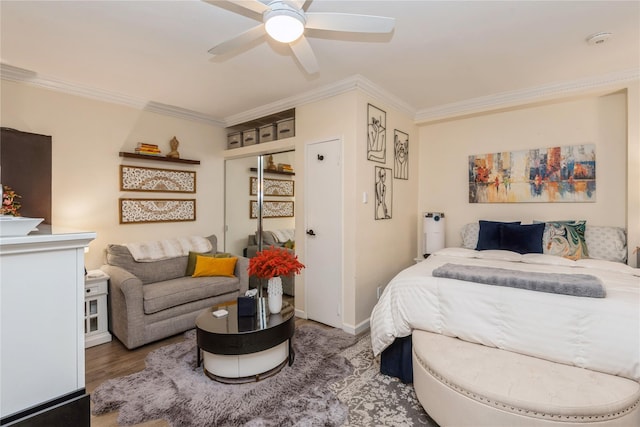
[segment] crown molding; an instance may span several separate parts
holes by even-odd
[[[136,98],[126,95],[91,87],[68,82],[56,78],[40,75],[35,72],[0,62],[0,79],[23,83],[51,90],[106,102],[112,103],[183,119],[201,122],[221,127],[231,126],[292,108],[329,98],[354,90],[358,90],[413,118],[416,124],[421,124],[543,101],[549,99],[570,96],[590,91],[610,89],[618,89],[626,84],[640,79],[640,69],[625,70],[589,78],[540,86],[479,97],[426,109],[416,111],[412,106],[359,74],[334,83],[227,117],[222,120],[194,111],[160,103]]]
[[[375,98],[383,102],[389,106],[407,114],[410,117],[414,117],[416,110],[408,104],[392,94],[386,91],[374,83],[360,75],[355,75],[334,83],[268,104],[234,115],[225,118],[226,125],[231,126],[282,111],[325,99],[358,89]]]
[[[204,122],[204,123],[220,127],[225,127],[226,123],[222,120],[217,119],[205,114],[190,110],[170,105],[150,101],[145,105],[144,110],[157,113],[193,121]]]
[[[225,127],[225,122],[198,112],[173,106],[136,98],[126,95],[61,80],[53,77],[40,75],[35,72],[3,63],[0,63],[0,78],[9,81],[23,83],[42,88],[87,98],[126,106],[138,109],[194,121],[203,122],[221,127]]]
[[[429,122],[442,120],[526,104],[533,103],[560,97],[565,97],[591,91],[610,89],[619,89],[626,84],[640,79],[640,69],[631,69],[573,81],[557,83],[519,90],[500,93],[443,105],[432,108],[420,110],[415,115],[415,124],[424,124]]]

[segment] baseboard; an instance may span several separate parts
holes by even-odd
[[[359,335],[369,330],[370,328],[370,319],[368,318],[354,326],[352,325],[343,324],[343,328],[342,328],[344,331],[353,335]]]
[[[352,335],[358,335],[364,333],[370,329],[370,319],[368,318],[356,325],[350,325],[343,323],[342,330]],[[308,319],[307,313],[303,310],[297,309],[295,311],[295,317],[303,319]]]
[[[112,341],[112,335],[108,332],[104,332],[99,334],[91,336],[85,336],[85,348],[87,348],[91,347]]]

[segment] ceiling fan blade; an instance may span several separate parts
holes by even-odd
[[[219,44],[208,50],[208,52],[213,55],[220,55],[228,52],[240,47],[264,36],[266,33],[263,23],[244,32],[237,36]]]
[[[225,0],[228,2],[236,5],[240,7],[251,11],[256,13],[261,14],[270,9],[267,5],[257,0]]]
[[[307,39],[303,35],[299,39],[289,44],[294,54],[299,62],[306,71],[310,74],[317,73],[319,69],[316,57]]]
[[[326,13],[318,12],[316,13],[306,13],[306,28],[313,29],[335,31],[369,33],[388,33],[393,30],[395,23],[395,18],[376,16],[338,13]]]

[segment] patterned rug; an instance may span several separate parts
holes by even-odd
[[[185,332],[185,341],[160,348],[148,354],[144,371],[106,381],[91,394],[94,416],[118,410],[118,425],[132,425],[156,419],[164,419],[172,426],[414,426],[438,427],[418,403],[412,385],[402,384],[398,379],[379,374],[379,359],[373,357],[369,334],[355,338],[340,330],[309,325],[297,327],[294,343],[296,358],[292,367],[285,366],[279,374],[255,383],[228,385],[209,380],[195,364],[195,331]]]
[[[345,378],[330,385],[328,389],[336,394],[339,400],[347,405],[349,409],[348,418],[344,425],[350,427],[373,426],[421,426],[438,427],[437,423],[430,418],[418,401],[412,384],[403,384],[399,379],[380,374],[380,358],[375,358],[371,349],[371,341],[368,333],[354,345],[339,353],[346,358],[354,367],[354,372]]]

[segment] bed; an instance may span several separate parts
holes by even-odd
[[[640,381],[640,271],[615,260],[626,254],[626,245],[616,244],[617,254],[611,254],[611,250],[605,250],[602,255],[592,247],[591,252],[601,258],[580,258],[575,260],[548,253],[521,253],[500,249],[472,250],[474,237],[469,238],[463,229],[463,242],[467,247],[443,249],[397,274],[386,287],[371,315],[371,337],[374,354],[379,355],[398,338],[407,337],[416,329],[432,332],[487,346]],[[569,295],[477,283],[442,277],[433,277],[432,271],[445,265],[457,265],[496,268],[530,273],[571,275],[582,274],[597,278],[602,282],[606,296],[602,298]],[[554,235],[546,226],[542,245],[547,248]],[[591,231],[599,236],[602,230],[593,227]]]

